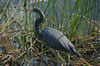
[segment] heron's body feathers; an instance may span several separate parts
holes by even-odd
[[[42,29],[40,35],[41,35],[41,39],[45,42],[45,44],[52,48],[63,51],[73,54],[75,54],[76,56],[77,53],[73,45],[67,38],[63,33],[55,29],[48,27],[44,27],[46,28]]]

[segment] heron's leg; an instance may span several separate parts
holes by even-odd
[[[57,51],[58,56],[61,60],[61,64],[62,62],[61,66],[66,66],[66,62],[61,56],[59,52]],[[59,61],[60,61],[60,60],[59,59]]]
[[[59,62],[59,57],[57,52],[56,59],[56,66],[58,66]]]
[[[63,63],[65,61],[61,56],[59,52],[57,52],[58,56],[61,60]]]
[[[50,50],[51,50],[54,55],[55,53],[55,57],[51,59],[55,61],[53,63],[56,65],[54,66],[58,66],[60,59],[62,64],[60,65],[63,66],[67,66],[65,65],[66,63],[66,62],[61,56],[59,52],[59,51],[56,50],[56,51],[50,48]]]
[[[68,66],[70,65],[71,60],[70,59],[70,55],[68,55]]]
[[[59,60],[58,54],[57,51],[56,52],[55,50],[51,52],[55,54],[54,61],[55,59],[54,65],[57,66],[58,66]],[[53,50],[53,49],[52,48],[52,50]]]
[[[58,66],[57,63],[58,58],[57,57],[58,56],[56,51],[53,49],[49,48],[54,55],[56,57],[51,58],[53,61],[52,61],[54,65],[54,66]]]

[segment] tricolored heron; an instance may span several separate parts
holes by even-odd
[[[41,30],[40,31],[39,25],[45,20],[45,16],[42,11],[38,8],[33,8],[35,9],[29,10],[27,11],[34,12],[35,12],[39,14],[40,16],[40,17],[36,19],[35,24],[35,30],[38,36],[48,47],[58,50],[73,54],[80,58],[80,57],[75,48],[73,45],[65,35],[61,32],[55,29],[50,27],[46,27]]]

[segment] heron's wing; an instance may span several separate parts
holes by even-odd
[[[76,51],[73,45],[67,38],[64,34],[57,30],[49,27],[45,27],[47,28],[44,28],[41,32],[42,39],[49,47],[59,50],[72,53],[73,54],[77,53],[76,52]]]
[[[46,44],[50,47],[55,49],[60,50],[60,49],[64,50],[63,46],[61,45],[58,39],[59,39],[59,34],[61,34],[54,29],[47,27],[45,28],[41,31],[42,39],[45,43]]]

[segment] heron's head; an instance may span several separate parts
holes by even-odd
[[[34,8],[31,10],[26,10],[29,12],[34,12],[38,13],[42,18],[43,16],[43,22],[45,20],[45,16],[42,11],[38,8]]]

